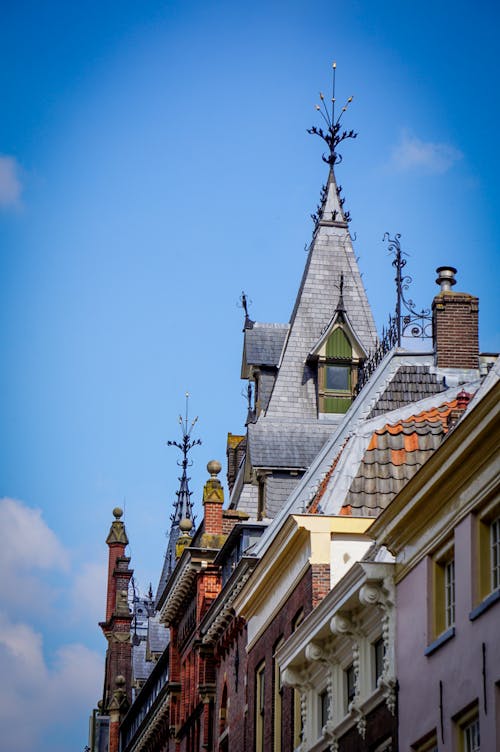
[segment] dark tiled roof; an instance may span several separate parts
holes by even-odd
[[[132,652],[133,676],[134,680],[144,681],[148,677],[154,664],[146,661],[146,642],[142,639],[138,645],[133,645]]]
[[[278,513],[296,486],[299,480],[299,475],[292,476],[288,474],[274,472],[267,478],[266,487],[266,499],[265,503],[266,513],[266,517],[274,518]]]
[[[259,378],[259,390],[258,397],[261,409],[266,410],[268,406],[270,398],[275,381],[275,374],[272,372],[261,371]]]
[[[307,468],[332,433],[332,425],[308,422],[288,423],[264,419],[248,426],[250,458],[254,467],[294,468],[301,469]]]
[[[368,417],[374,417],[441,392],[446,389],[443,379],[430,372],[430,367],[423,365],[408,365],[399,367],[385,390],[372,409]]]
[[[277,366],[279,362],[285,341],[289,328],[289,324],[266,324],[256,322],[252,329],[245,329],[244,336],[244,344],[246,360],[247,364],[259,366]]]
[[[359,516],[377,516],[416,473],[442,442],[449,429],[450,413],[463,412],[465,405],[459,405],[456,399],[440,406],[409,417],[394,425],[387,424],[373,434],[345,499],[341,513]]]

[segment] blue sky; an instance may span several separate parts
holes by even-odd
[[[329,91],[332,60],[337,60],[337,98],[355,95],[345,123],[359,132],[358,140],[346,143],[337,176],[344,188],[363,279],[380,329],[394,305],[393,272],[381,235],[400,231],[414,282],[411,295],[419,307],[429,305],[435,292],[435,267],[447,263],[458,267],[458,289],[479,295],[481,350],[497,351],[498,152],[496,126],[499,115],[496,3],[480,2],[472,14],[469,3],[333,2],[140,2],[35,3],[19,1],[1,9],[0,37],[2,116],[0,123],[0,329],[2,364],[0,375],[0,561],[4,575],[0,612],[0,674],[12,677],[0,700],[1,752],[84,749],[88,712],[99,696],[104,642],[96,623],[104,614],[105,539],[115,504],[124,505],[137,582],[144,589],[159,578],[170,511],[177,484],[176,452],[165,441],[179,436],[177,419],[188,389],[202,447],[194,449],[191,488],[198,507],[208,459],[224,459],[226,435],[243,431],[245,403],[239,378],[243,315],[237,300],[244,289],[252,302],[250,316],[261,321],[288,321],[305,260],[314,211],[326,173],[320,142],[305,133],[318,120],[314,108],[320,90]]]

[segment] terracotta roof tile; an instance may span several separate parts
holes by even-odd
[[[456,417],[462,413],[468,404],[468,399],[455,399],[392,424],[387,424],[373,433],[355,476],[350,485],[341,513],[370,516],[376,515],[386,507],[394,497],[422,466],[442,442]]]

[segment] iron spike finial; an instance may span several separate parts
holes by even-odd
[[[243,290],[240,297],[240,307],[244,310],[245,316],[244,326],[244,330],[253,328],[255,322],[251,319],[249,315],[248,308],[252,301],[249,301],[246,294]]]
[[[329,156],[322,155],[323,160],[331,166],[342,161],[342,157],[336,150],[337,146],[343,141],[350,138],[356,138],[357,134],[353,130],[340,132],[340,122],[343,114],[353,100],[353,96],[348,97],[337,119],[335,116],[335,108],[336,98],[335,94],[336,82],[336,62],[333,63],[332,88],[332,100],[331,115],[326,106],[323,94],[320,91],[320,99],[323,105],[323,110],[320,105],[315,105],[315,109],[320,113],[327,127],[326,131],[321,128],[314,126],[308,130],[308,133],[317,135],[325,141],[329,148]]]

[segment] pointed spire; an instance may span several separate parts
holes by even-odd
[[[193,506],[191,500],[192,493],[189,488],[189,478],[187,474],[187,468],[192,464],[187,457],[194,446],[201,445],[201,439],[191,439],[193,429],[198,421],[197,416],[189,425],[188,411],[189,395],[186,391],[186,400],[185,417],[179,416],[179,423],[181,427],[182,438],[181,442],[173,441],[168,441],[166,445],[177,447],[182,453],[182,459],[178,464],[182,469],[182,473],[179,479],[179,489],[176,493],[176,500],[174,504],[174,510],[170,517],[171,523],[167,548],[162,572],[156,597],[157,602],[169,577],[175,566],[177,559],[177,544],[182,532],[186,532],[180,523],[188,519],[191,523],[190,531],[194,526]]]
[[[320,205],[312,216],[315,226],[301,283],[290,320],[290,327],[281,358],[279,367],[264,417],[271,419],[316,420],[318,416],[316,366],[308,362],[308,358],[336,311],[332,293],[342,277],[342,288],[337,308],[349,320],[353,335],[367,354],[377,341],[376,328],[352,244],[353,240],[349,231],[350,212],[345,211],[341,187],[336,185],[335,166],[343,160],[337,149],[343,141],[355,138],[357,134],[351,130],[342,130],[342,118],[353,97],[349,97],[340,111],[335,103],[335,63],[332,70],[334,74],[331,107],[327,106],[324,94],[320,94],[321,105],[315,105],[327,127],[312,127],[308,132],[318,136],[328,145],[328,154],[323,154],[323,159],[329,166],[328,179],[321,192]]]

